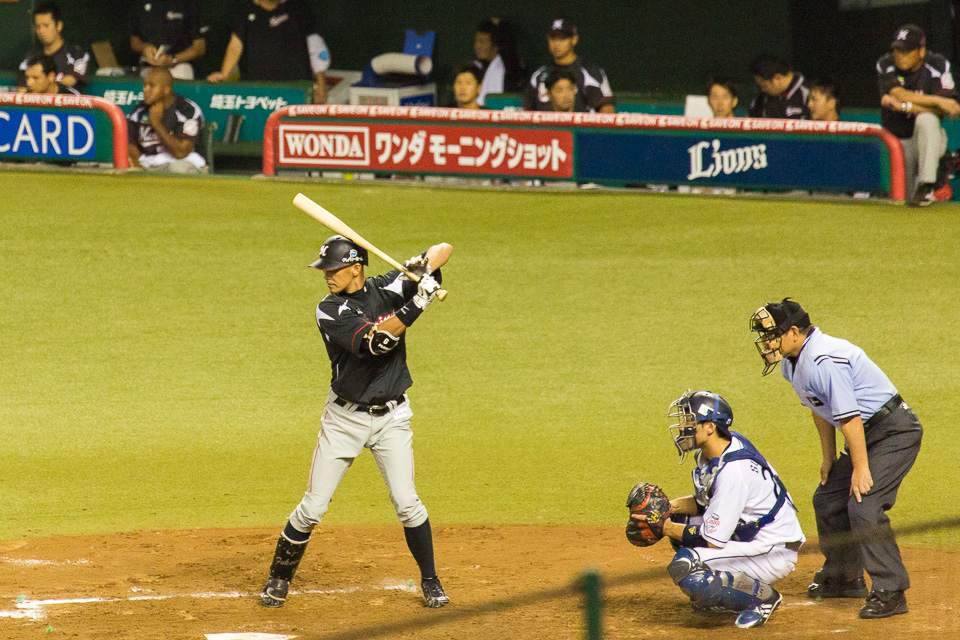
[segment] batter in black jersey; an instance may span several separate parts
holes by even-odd
[[[579,41],[577,27],[568,20],[560,19],[553,21],[548,31],[548,44],[553,61],[535,70],[523,91],[523,109],[529,110],[553,111],[546,83],[547,78],[554,70],[566,73],[574,78],[577,88],[577,93],[573,110],[577,112],[597,112],[614,113],[614,108],[612,91],[604,70],[598,66],[586,63],[573,50]]]
[[[321,419],[321,426],[305,495],[289,519],[279,539],[260,603],[268,607],[281,607],[314,528],[320,522],[343,475],[364,448],[370,449],[384,478],[410,550],[421,571],[421,586],[426,606],[440,607],[450,603],[436,574],[431,527],[426,510],[415,490],[410,405],[405,392],[413,384],[406,362],[405,332],[438,294],[440,277],[439,268],[448,261],[453,247],[444,243],[430,247],[426,252],[407,261],[407,269],[422,276],[416,283],[396,270],[371,278],[364,277],[364,267],[368,262],[367,251],[342,236],[332,236],[321,247],[320,258],[309,266],[322,270],[330,294],[323,298],[314,312],[331,364],[331,387]]]
[[[56,81],[68,87],[73,87],[82,93],[88,81],[89,54],[81,46],[66,43],[62,36],[63,23],[59,8],[54,2],[40,2],[33,11],[35,33],[41,49],[28,55],[19,66],[18,85],[20,92],[26,89],[26,71],[28,62],[34,55],[48,55],[53,59],[56,70]]]

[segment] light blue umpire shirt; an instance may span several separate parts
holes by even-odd
[[[859,414],[865,423],[889,400],[899,392],[879,367],[869,359],[862,349],[845,340],[828,336],[815,326],[806,339],[796,359],[784,358],[781,362],[782,376],[791,383],[802,403],[839,430],[841,421]]]

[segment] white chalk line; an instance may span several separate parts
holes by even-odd
[[[33,600],[25,599],[15,603],[16,610],[0,610],[0,618],[27,619],[37,620],[46,618],[48,608],[62,605],[119,602],[156,601],[180,598],[207,599],[230,599],[256,597],[259,593],[232,591],[228,592],[205,592],[185,594],[149,594],[124,597],[101,597]],[[325,595],[354,593],[361,590],[360,586],[339,589],[319,590],[311,589],[291,590],[289,595]],[[402,583],[397,584],[385,584],[372,588],[376,590],[418,592],[418,587]],[[134,591],[143,591],[139,587]]]
[[[0,562],[28,566],[55,566],[78,565],[85,565],[92,564],[91,561],[84,559],[60,561],[42,560],[39,559],[0,557]]]

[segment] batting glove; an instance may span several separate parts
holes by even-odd
[[[418,284],[417,292],[411,300],[419,309],[423,310],[432,302],[440,288],[439,284],[431,275],[427,274],[422,276]]]
[[[428,261],[425,255],[420,255],[409,258],[405,263],[406,270],[415,275],[421,277],[425,275],[429,275],[431,272]],[[406,280],[413,280],[404,273],[402,277]]]

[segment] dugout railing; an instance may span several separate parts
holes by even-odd
[[[112,162],[115,168],[122,169],[128,168],[128,136],[126,119],[120,108],[103,98],[83,95],[37,94],[2,92],[0,96],[0,159],[82,161]],[[109,139],[109,145],[100,144],[104,139]]]
[[[903,151],[898,138],[872,123],[740,118],[722,119],[628,113],[603,114],[470,110],[440,108],[325,105],[292,105],[272,113],[264,130],[263,175],[272,176],[283,170],[368,172],[383,175],[406,174],[468,176],[511,180],[535,178],[621,186],[655,183],[763,190],[807,189],[828,191],[884,193],[897,202],[906,199]]]

